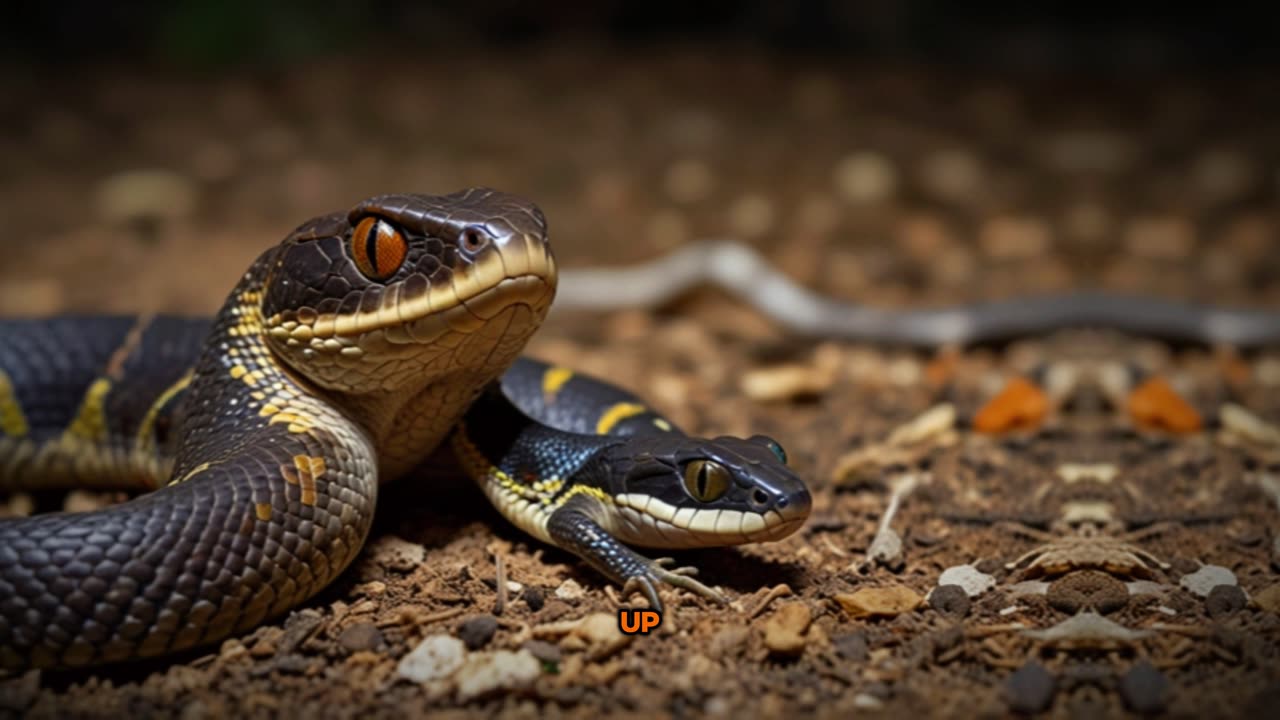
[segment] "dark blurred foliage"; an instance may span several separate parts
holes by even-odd
[[[198,66],[274,62],[357,51],[405,53],[447,49],[464,56],[493,46],[566,42],[629,46],[653,43],[712,43],[776,48],[798,53],[841,54],[861,58],[1058,70],[1160,70],[1272,63],[1280,59],[1273,14],[1264,4],[1019,2],[961,3],[941,0],[793,1],[693,0],[563,0],[558,2],[443,0],[437,2],[329,0],[258,2],[251,0],[143,0],[136,2],[60,0],[53,2],[24,2],[8,8],[0,30],[0,53],[12,59],[56,62],[108,56]]]

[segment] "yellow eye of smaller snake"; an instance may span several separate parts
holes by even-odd
[[[701,502],[711,502],[720,498],[728,491],[731,479],[729,471],[723,466],[716,462],[705,460],[696,460],[686,465],[683,475],[684,485],[689,494],[695,499]]]
[[[405,261],[408,249],[407,241],[401,233],[385,220],[375,217],[366,217],[357,224],[351,235],[351,248],[353,257],[360,272],[370,279],[377,281],[385,280],[395,273]]]

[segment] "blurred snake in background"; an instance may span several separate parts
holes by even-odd
[[[922,347],[976,344],[1066,328],[1099,328],[1201,344],[1249,347],[1280,344],[1280,312],[1181,302],[1101,291],[1078,291],[932,308],[907,310],[871,307],[824,297],[790,280],[747,245],[730,241],[696,242],[654,261],[629,268],[576,270],[563,275],[556,308],[600,311],[661,305],[700,285],[718,286],[797,335]]]
[[[810,495],[772,438],[692,438],[622,389],[518,355],[547,313],[557,288],[557,272],[541,210],[528,201],[491,190],[475,189],[444,196],[383,195],[303,224],[252,264],[212,320],[174,317],[62,317],[0,321],[0,491],[81,487],[151,490],[129,501],[99,510],[0,520],[0,670],[74,667],[154,656],[217,642],[289,610],[325,587],[353,561],[369,533],[380,483],[410,473],[445,445],[503,515],[529,534],[572,553],[660,609],[659,585],[667,583],[719,601],[723,596],[665,558],[649,559],[628,547],[691,548],[776,540],[798,530],[810,512]]]

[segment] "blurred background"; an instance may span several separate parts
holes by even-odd
[[[558,253],[567,267],[640,261],[697,238],[736,238],[758,247],[795,278],[831,294],[879,304],[926,305],[1086,285],[1227,303],[1280,306],[1280,165],[1280,49],[1262,12],[1147,3],[1097,9],[1079,3],[797,2],[360,2],[145,1],[126,4],[68,0],[11,7],[0,31],[0,208],[11,253],[0,266],[0,315],[151,308],[211,313],[251,258],[304,220],[383,191],[445,192],[485,184],[535,198],[549,216]]]

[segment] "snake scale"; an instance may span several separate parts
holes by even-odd
[[[252,263],[213,320],[175,317],[67,317],[0,321],[0,490],[82,487],[148,490],[130,501],[94,511],[0,520],[0,669],[64,668],[150,657],[214,643],[283,613],[323,589],[354,560],[369,533],[380,482],[412,473],[446,445],[498,509],[520,529],[567,550],[660,608],[657,586],[666,582],[715,599],[719,593],[663,559],[649,560],[627,544],[683,549],[779,539],[799,528],[810,511],[810,495],[770,438],[690,438],[622,389],[518,355],[550,308],[558,275],[542,212],[524,199],[482,188],[443,196],[383,195],[303,224]]]

